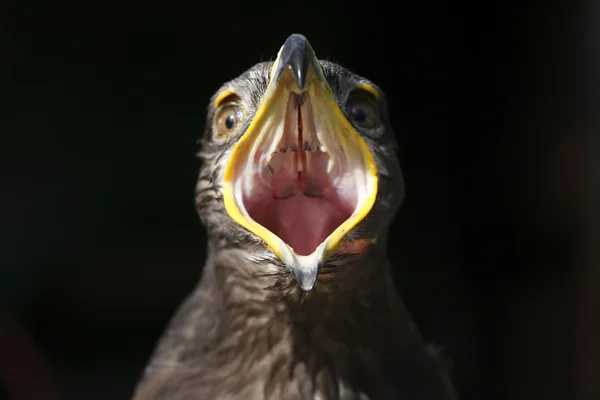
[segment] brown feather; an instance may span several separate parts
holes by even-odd
[[[196,203],[199,215],[210,233],[209,252],[200,283],[176,313],[160,341],[135,391],[133,400],[262,399],[361,399],[450,400],[456,397],[445,368],[426,346],[398,295],[391,279],[390,266],[385,256],[386,230],[403,197],[402,175],[395,154],[396,146],[384,102],[381,111],[386,134],[376,140],[364,138],[377,164],[379,179],[379,189],[375,206],[365,220],[347,234],[347,240],[322,268],[314,288],[307,293],[301,291],[288,269],[265,247],[260,239],[234,223],[224,210],[222,194],[223,167],[233,143],[219,145],[211,141],[211,120],[215,109],[210,106],[201,155],[204,161],[196,189]],[[250,120],[259,105],[267,83],[271,63],[261,63],[223,87],[235,88]],[[332,63],[322,62],[323,70],[339,104],[343,104],[353,84],[365,80]]]

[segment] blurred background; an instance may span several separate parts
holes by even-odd
[[[204,261],[206,235],[196,215],[193,197],[199,162],[195,156],[210,95],[223,83],[258,62],[273,59],[289,33],[305,34],[319,57],[337,62],[377,83],[387,92],[407,187],[406,200],[392,227],[389,254],[394,263],[397,286],[426,338],[444,347],[454,364],[453,375],[463,399],[600,399],[600,282],[598,248],[599,188],[593,172],[600,170],[596,114],[600,40],[599,3],[557,2],[538,8],[525,2],[497,5],[473,1],[404,2],[386,6],[373,1],[286,5],[280,2],[193,2],[180,7],[171,2],[4,2],[0,10],[0,180],[0,399],[128,399],[154,345],[172,314],[199,279]]]

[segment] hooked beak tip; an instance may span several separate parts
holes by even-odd
[[[294,34],[288,37],[280,51],[278,58],[278,64],[275,71],[274,78],[276,82],[285,70],[286,68],[290,68],[299,89],[304,89],[307,74],[309,66],[318,62],[311,46],[306,37],[300,34]]]

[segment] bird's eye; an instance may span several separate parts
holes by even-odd
[[[240,107],[233,103],[229,103],[219,107],[215,113],[214,124],[214,134],[215,138],[222,140],[228,139],[234,131],[241,118],[241,111]]]
[[[362,95],[352,95],[347,102],[347,112],[350,118],[358,125],[365,128],[375,128],[379,123],[379,118],[376,105],[374,103],[368,96]]]

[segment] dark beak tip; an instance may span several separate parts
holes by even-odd
[[[291,34],[286,40],[284,44],[284,47],[289,46],[297,46],[299,45],[304,46],[309,45],[309,43],[307,39],[304,35],[296,33],[295,34]]]
[[[308,68],[313,58],[315,58],[313,50],[305,36],[298,34],[291,34],[286,40],[284,44],[280,55],[281,61],[278,76],[279,77],[285,68],[290,67],[299,88],[303,89],[305,84],[306,76]]]

